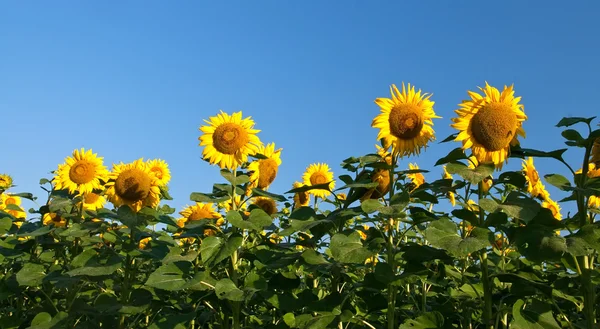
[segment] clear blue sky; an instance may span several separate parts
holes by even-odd
[[[0,101],[2,144],[0,155],[0,172],[12,174],[18,187],[13,192],[29,191],[43,197],[37,179],[45,177],[77,147],[91,148],[104,157],[109,169],[112,162],[128,162],[140,157],[166,159],[173,172],[171,191],[176,200],[169,204],[178,208],[187,203],[191,191],[210,191],[213,182],[219,179],[218,169],[202,161],[198,127],[221,108],[228,113],[241,110],[254,118],[262,140],[283,147],[281,171],[271,190],[280,193],[287,191],[309,163],[326,162],[333,166],[336,176],[344,173],[338,165],[345,157],[373,152],[377,130],[369,126],[379,110],[372,100],[378,97],[389,97],[389,84],[410,82],[433,95],[436,113],[442,117],[434,125],[439,141],[455,131],[448,126],[458,103],[467,97],[466,91],[488,83],[497,86],[514,83],[529,118],[525,125],[528,136],[522,143],[524,147],[548,150],[564,147],[559,129],[553,127],[562,116],[591,116],[600,113],[597,99],[600,68],[599,20],[600,2],[518,1],[499,2],[463,1],[268,1],[28,1],[5,1],[0,3]],[[433,144],[419,159],[410,159],[426,169],[459,143]],[[552,162],[539,160],[540,173],[565,172]],[[440,168],[433,168],[430,180],[438,179]],[[521,167],[516,158],[508,168]],[[553,198],[561,199],[553,189]],[[569,157],[581,156],[571,151]]]

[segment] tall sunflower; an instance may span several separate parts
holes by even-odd
[[[305,186],[311,186],[329,183],[328,186],[330,190],[334,189],[335,183],[332,172],[327,164],[323,163],[315,163],[308,166],[303,176],[303,181]],[[315,189],[307,191],[316,197],[325,198],[332,192],[321,189]]]
[[[60,216],[56,213],[47,213],[45,214],[44,214],[42,219],[43,225],[50,226],[48,225],[53,225],[57,227],[65,227],[66,225],[66,219]]]
[[[68,189],[69,193],[87,193],[91,192],[95,189],[101,189],[103,182],[107,180],[108,173],[107,169],[103,164],[103,157],[98,157],[91,149],[86,151],[82,148],[81,150],[74,150],[72,156],[67,157],[64,164],[59,165],[54,177],[55,187],[57,190]]]
[[[262,143],[256,134],[261,131],[254,129],[254,121],[249,117],[242,119],[242,112],[237,112],[230,115],[222,111],[216,116],[212,117],[204,121],[209,125],[200,127],[203,135],[199,137],[200,145],[205,147],[203,151],[203,157],[208,160],[211,164],[217,164],[222,168],[233,169],[246,162],[249,154],[256,154]]]
[[[157,178],[150,171],[147,165],[141,158],[131,163],[127,164],[122,163],[118,164],[113,164],[113,169],[109,176],[110,180],[106,185],[107,189],[105,194],[112,203],[117,207],[124,205],[129,206],[133,211],[138,212],[143,206],[156,207],[160,201],[160,190]]]
[[[479,162],[493,162],[499,170],[508,158],[510,146],[519,144],[518,135],[525,137],[525,132],[521,124],[528,118],[523,111],[523,105],[519,103],[522,97],[514,97],[513,86],[505,86],[502,92],[486,83],[486,88],[480,88],[484,95],[469,91],[470,100],[464,100],[456,112],[459,116],[451,120],[455,123],[450,126],[460,131],[456,140],[461,141],[465,150],[471,148],[473,154]]]
[[[310,203],[310,194],[307,192],[298,192],[294,194],[294,209],[308,206]],[[300,182],[296,181],[293,185],[293,189],[298,188],[305,186],[305,185]]]
[[[0,193],[2,193],[4,191],[9,189],[12,185],[13,181],[11,176],[6,174],[0,174]]]
[[[522,166],[523,170],[527,183],[527,191],[532,197],[536,197],[544,195],[545,187],[540,179],[539,174],[534,165],[533,158],[529,157],[527,160],[523,160]]]
[[[179,213],[182,217],[177,222],[178,226],[183,227],[187,223],[199,220],[205,219],[209,219],[222,220],[222,216],[216,210],[213,203],[198,203],[197,201],[196,205],[188,206]]]
[[[26,219],[26,214],[21,206],[22,200],[19,196],[13,195],[9,195],[2,193],[4,194],[0,194],[0,209],[6,212],[16,218],[21,219]],[[20,210],[12,209],[7,209],[7,205],[12,205],[19,207]]]
[[[83,209],[91,211],[95,211],[101,208],[103,208],[106,202],[106,198],[105,197],[101,195],[96,193],[91,192],[89,193],[85,193],[83,196],[82,203]]]
[[[253,204],[261,209],[266,213],[270,215],[276,214],[278,210],[276,204],[276,203],[273,199],[266,197],[256,197],[253,203]]]
[[[411,181],[414,185],[413,190],[425,183],[425,178],[423,174],[421,173],[413,173],[405,175],[411,180]],[[409,169],[412,170],[418,170],[420,169],[418,165],[410,163],[409,165]]]
[[[450,191],[448,193],[447,191],[447,196],[453,207],[456,205],[456,200],[454,192]],[[453,176],[446,170],[446,166],[443,166],[443,170],[442,179],[448,179],[453,180]]]
[[[158,185],[164,186],[167,185],[171,178],[170,170],[169,170],[168,165],[164,160],[160,159],[154,159],[152,160],[148,160],[146,163],[150,172],[153,173],[157,180]]]
[[[253,173],[250,176],[250,182],[249,189],[256,188],[265,190],[272,184],[276,177],[278,172],[278,168],[281,164],[281,148],[276,150],[275,149],[275,143],[271,143],[264,146],[260,146],[258,152],[266,157],[266,159],[259,159],[250,163],[247,169]]]
[[[375,117],[372,123],[372,127],[380,129],[378,134],[377,139],[392,143],[394,153],[403,156],[414,154],[419,154],[422,148],[427,146],[429,142],[435,140],[432,118],[441,118],[435,115],[433,108],[434,102],[430,100],[431,94],[423,93],[420,90],[415,92],[415,87],[408,84],[407,88],[403,83],[401,93],[393,83],[390,89],[392,98],[376,98],[375,103],[381,108],[381,113]]]

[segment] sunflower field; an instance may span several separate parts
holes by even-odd
[[[210,190],[190,194],[191,205],[179,210],[168,206],[171,172],[165,160],[153,159],[108,165],[90,149],[76,149],[40,183],[44,196],[15,190],[10,173],[0,175],[0,328],[154,328],[219,328],[377,329],[490,328],[600,328],[600,260],[600,132],[593,118],[566,117],[555,125],[567,145],[541,151],[525,147],[527,112],[511,85],[500,89],[487,84],[460,103],[451,122],[444,123],[434,110],[432,96],[408,84],[390,88],[391,96],[375,99],[372,127],[379,130],[373,153],[345,158],[340,166],[323,163],[306,164],[306,172],[284,192],[268,188],[276,180],[282,151],[275,143],[262,143],[253,118],[223,111],[203,121],[199,129],[199,144],[204,160],[221,173],[222,179]],[[450,124],[457,132],[442,140],[449,152],[436,162],[437,178],[417,164],[418,155],[436,140],[434,124]],[[536,158],[548,158],[564,166],[568,177],[535,169]],[[36,200],[40,208],[24,210],[23,199]],[[507,162],[521,164],[521,171],[502,170]],[[568,150],[579,156],[569,164],[562,155]],[[549,196],[548,185],[555,186],[561,195]]]

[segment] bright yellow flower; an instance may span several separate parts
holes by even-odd
[[[416,92],[415,87],[408,84],[407,88],[403,83],[401,93],[394,84],[390,88],[392,98],[376,98],[375,103],[381,108],[381,113],[372,121],[372,127],[380,129],[377,138],[378,140],[385,139],[389,141],[393,144],[393,151],[400,156],[404,156],[414,154],[419,154],[422,148],[427,146],[429,142],[435,139],[432,118],[439,118],[435,113],[433,109],[434,102],[430,100],[431,94],[424,93],[422,94],[420,90]]]
[[[248,170],[252,172],[250,176],[250,183],[249,188],[257,188],[265,190],[272,184],[275,179],[278,172],[278,168],[281,164],[281,148],[276,150],[275,149],[275,143],[271,143],[264,146],[260,145],[258,153],[264,155],[267,159],[259,159],[252,162],[248,165]]]
[[[299,192],[294,194],[294,209],[301,207],[305,207],[309,205],[310,201],[310,194],[307,192]],[[299,188],[305,186],[305,185],[299,182],[295,182],[293,185],[293,188]]]
[[[117,207],[124,205],[129,206],[134,212],[138,212],[142,207],[146,206],[154,208],[160,203],[160,190],[157,178],[150,171],[147,165],[141,158],[131,163],[127,164],[122,163],[118,164],[113,164],[113,169],[109,176],[110,180],[106,185],[106,195],[110,201]]]
[[[91,211],[95,211],[104,207],[106,200],[103,196],[96,193],[91,192],[89,193],[85,193],[83,196],[83,208],[86,210]]]
[[[561,210],[561,209],[557,202],[556,202],[552,200],[548,196],[542,203],[542,207],[545,208],[550,209],[555,219],[560,220],[562,219]]]
[[[254,121],[249,117],[242,119],[242,112],[237,112],[230,115],[222,111],[221,113],[209,118],[209,120],[203,120],[209,125],[200,127],[203,135],[199,137],[200,142],[199,146],[204,146],[203,157],[208,160],[211,164],[217,164],[222,168],[233,169],[246,162],[249,154],[257,154],[262,143],[256,134],[261,131],[254,129]]]
[[[455,123],[450,126],[460,131],[456,139],[462,142],[464,150],[471,148],[473,154],[480,163],[493,162],[499,170],[508,158],[510,146],[519,144],[517,137],[519,135],[525,137],[525,132],[521,124],[528,118],[523,111],[523,105],[518,103],[522,97],[514,97],[513,86],[505,87],[502,92],[486,83],[486,88],[480,88],[484,95],[469,91],[470,100],[463,101],[460,105],[460,109],[456,110],[458,117],[451,120]]]
[[[423,174],[421,173],[414,173],[412,174],[407,174],[407,177],[411,179],[411,181],[414,185],[413,190],[425,183],[425,178]],[[410,163],[409,165],[409,169],[412,170],[416,170],[420,169],[418,165]]]
[[[6,212],[16,218],[21,219],[26,219],[26,214],[21,205],[22,201],[20,197],[13,195],[9,195],[2,193],[4,194],[0,194],[0,209]],[[22,210],[6,209],[9,204],[17,206]],[[21,223],[23,222],[18,222]],[[21,224],[16,224],[19,225]]]
[[[148,246],[149,242],[153,239],[151,237],[147,237],[145,238],[144,238],[139,241],[139,246],[138,244],[139,249],[144,249]]]
[[[310,165],[306,170],[303,176],[304,185],[311,186],[329,183],[328,187],[331,191],[335,188],[335,183],[333,175],[328,165],[324,163],[316,163]],[[327,190],[319,189],[313,189],[308,192],[316,197],[325,198],[331,193]]]
[[[541,180],[540,179],[539,174],[534,165],[533,158],[529,157],[527,160],[523,160],[522,166],[524,174],[528,184],[527,187],[527,192],[533,197],[537,197],[542,195],[545,188]]]
[[[0,193],[2,193],[4,191],[9,189],[12,185],[13,181],[11,176],[6,174],[0,174]]]
[[[171,178],[170,170],[169,170],[168,165],[164,160],[158,159],[154,159],[152,160],[148,160],[146,163],[150,172],[153,173],[157,180],[157,185],[164,186],[168,184]]]
[[[597,167],[595,163],[589,163],[588,168],[587,177],[589,178],[593,178],[600,177],[600,167]],[[588,206],[592,208],[599,208],[600,210],[600,196],[592,195],[590,195],[588,201]],[[582,173],[582,169],[581,169],[576,172],[577,174],[581,174]]]
[[[43,219],[42,221],[44,225],[53,225],[57,227],[65,227],[66,225],[66,219],[63,218],[55,213],[47,213],[43,215]]]
[[[368,264],[372,263],[373,265],[377,264],[379,260],[378,261],[378,257],[379,256],[375,255],[371,257],[370,257],[365,260],[365,265]]]
[[[276,214],[278,210],[276,204],[276,203],[273,199],[266,197],[256,197],[254,200],[253,204],[261,209],[265,212],[270,215]]]
[[[107,180],[108,173],[107,169],[103,164],[103,157],[98,157],[91,149],[86,151],[82,148],[81,150],[74,150],[72,156],[65,159],[65,163],[59,165],[54,177],[55,189],[59,190],[64,189],[68,189],[69,193],[87,193],[91,192],[95,189],[101,189],[103,182]]]
[[[181,218],[177,221],[178,226],[183,227],[186,223],[204,219],[222,219],[222,216],[216,210],[213,203],[197,203],[194,205],[188,206],[180,212]]]
[[[453,207],[456,205],[456,201],[454,192],[449,191],[448,193],[447,191],[447,196],[451,203]],[[447,166],[443,166],[443,173],[442,178],[444,179],[448,179],[453,180],[453,176],[447,172],[446,167]]]
[[[357,230],[357,231],[361,237],[362,240],[366,240],[367,238],[367,234],[365,233],[369,230],[369,226],[365,224],[362,225],[363,230]]]
[[[339,193],[336,195],[337,199],[337,200],[344,201],[346,200],[347,196],[345,193]]]
[[[246,210],[247,208],[247,203],[244,202],[242,205],[242,199],[240,195],[236,195],[235,198],[235,202],[236,208],[234,209],[241,210]],[[223,208],[226,212],[228,212],[233,209],[233,200],[230,198],[229,200],[219,203],[219,207]]]

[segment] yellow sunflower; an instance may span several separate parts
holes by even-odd
[[[161,186],[167,185],[171,178],[170,170],[169,170],[168,165],[164,160],[158,159],[154,159],[152,160],[148,160],[146,163],[150,172],[153,173],[157,180],[157,184]]]
[[[333,176],[333,172],[331,172],[329,166],[324,163],[317,163],[309,165],[303,175],[304,186],[311,186],[329,183],[328,187],[331,190],[333,190],[335,186],[335,182]],[[307,191],[316,197],[325,198],[331,193],[327,190],[319,189],[315,189]]]
[[[59,165],[54,177],[55,187],[57,190],[68,189],[69,193],[87,193],[91,192],[95,189],[101,189],[103,182],[107,180],[108,173],[107,169],[103,164],[103,157],[98,157],[91,149],[86,151],[82,148],[81,150],[74,150],[72,156],[67,157],[64,164]]]
[[[276,150],[275,149],[275,143],[271,143],[264,146],[260,146],[258,153],[264,155],[267,159],[259,159],[250,163],[247,170],[251,171],[249,189],[256,188],[266,190],[272,184],[276,177],[278,172],[278,168],[281,164],[281,148]]]
[[[465,150],[471,148],[473,154],[479,162],[493,162],[497,169],[501,169],[502,165],[508,158],[510,146],[519,144],[517,136],[525,137],[525,132],[521,124],[528,118],[523,111],[523,105],[518,103],[522,97],[514,97],[513,86],[505,86],[502,92],[486,83],[486,88],[480,88],[484,95],[469,91],[470,100],[465,100],[459,105],[460,109],[456,110],[458,117],[451,120],[455,123],[450,126],[460,131],[456,140],[461,141]]]
[[[587,174],[588,178],[593,178],[600,177],[600,167],[597,167],[595,163],[589,163],[588,167],[588,171]],[[592,195],[590,195],[588,201],[588,206],[592,208],[596,208],[600,209],[600,196]],[[577,174],[581,174],[582,170],[581,169],[576,172]]]
[[[235,209],[240,210],[246,210],[247,208],[247,203],[243,201],[241,196],[236,194],[235,199]],[[227,212],[228,212],[233,209],[233,205],[234,205],[233,199],[228,199],[230,200],[224,201],[218,204],[220,208],[222,208]]]
[[[66,225],[66,219],[62,218],[62,217],[55,213],[47,213],[43,215],[43,217],[42,221],[44,225],[53,225],[57,227],[65,227]]]
[[[183,210],[179,214],[183,217],[178,220],[178,226],[183,227],[185,223],[204,219],[221,219],[222,216],[216,210],[213,203],[198,203],[198,202],[194,205],[188,206]]]
[[[338,193],[336,196],[337,200],[341,201],[345,201],[347,199],[347,195],[344,193]]]
[[[277,213],[277,208],[276,203],[273,199],[266,197],[256,197],[253,203],[253,204],[261,209],[265,212],[270,215]]]
[[[441,118],[435,115],[433,108],[434,102],[430,100],[431,94],[423,93],[420,90],[416,92],[415,87],[408,84],[407,88],[403,83],[401,93],[394,84],[390,88],[392,98],[376,98],[375,103],[381,108],[381,113],[372,121],[372,128],[380,128],[377,138],[392,143],[394,153],[402,156],[414,154],[419,154],[422,148],[427,146],[429,142],[435,140],[432,118]]]
[[[489,177],[484,178],[482,182],[482,190],[483,194],[487,194],[492,186],[493,184],[493,177],[491,176],[487,176]],[[479,162],[475,156],[472,156],[468,158],[468,168],[471,169],[475,169],[479,166]]]
[[[456,201],[454,192],[449,191],[448,193],[447,191],[447,196],[453,207],[456,205]],[[447,166],[443,166],[443,173],[442,178],[444,179],[448,179],[453,180],[453,176],[447,172],[446,167]]]
[[[407,177],[411,179],[411,181],[414,185],[413,190],[425,183],[425,178],[423,174],[421,173],[413,173],[411,174],[407,174]],[[409,165],[409,169],[412,170],[416,170],[420,169],[418,165],[410,163]]]
[[[93,211],[103,208],[106,202],[106,198],[103,196],[96,193],[91,192],[89,193],[85,193],[83,196],[82,205],[83,203],[83,208],[84,210]]]
[[[309,205],[310,201],[310,194],[307,192],[298,192],[294,194],[294,209],[301,207],[305,207]],[[295,182],[293,185],[293,189],[298,188],[305,186],[305,185],[299,182]]]
[[[557,202],[553,201],[548,196],[542,203],[542,207],[545,208],[550,209],[555,219],[560,220],[562,219],[561,210],[561,209]]]
[[[533,197],[543,196],[543,192],[545,191],[545,187],[540,179],[539,174],[534,165],[532,156],[527,159],[528,160],[523,160],[522,166],[525,177],[527,181],[527,192]]]
[[[209,125],[200,127],[203,135],[199,137],[200,145],[205,147],[203,151],[203,157],[208,160],[211,164],[217,164],[222,168],[233,169],[246,162],[249,154],[257,154],[262,143],[256,134],[261,131],[254,129],[254,121],[249,117],[242,119],[242,112],[237,112],[230,115],[222,111],[216,116],[212,117],[204,121]]]
[[[12,185],[13,181],[11,176],[6,174],[0,174],[0,193],[4,191],[9,189]]]
[[[26,219],[26,214],[21,205],[22,201],[20,197],[12,195],[0,194],[0,209],[6,212],[16,218],[21,219]],[[6,209],[8,205],[12,205],[11,204],[19,207],[21,210]],[[19,225],[21,224],[16,224]]]
[[[366,240],[367,238],[367,233],[369,229],[369,226],[365,224],[363,224],[362,227],[362,229],[358,229],[357,231],[361,237],[362,240]]]
[[[152,239],[151,237],[147,237],[140,240],[138,245],[139,249],[146,249],[146,248]]]
[[[110,180],[106,185],[106,195],[110,201],[117,207],[124,205],[129,206],[134,212],[138,212],[142,207],[146,206],[154,208],[160,203],[160,190],[157,179],[142,159],[138,159],[131,163],[127,164],[122,163],[113,165],[113,169],[109,176]]]

